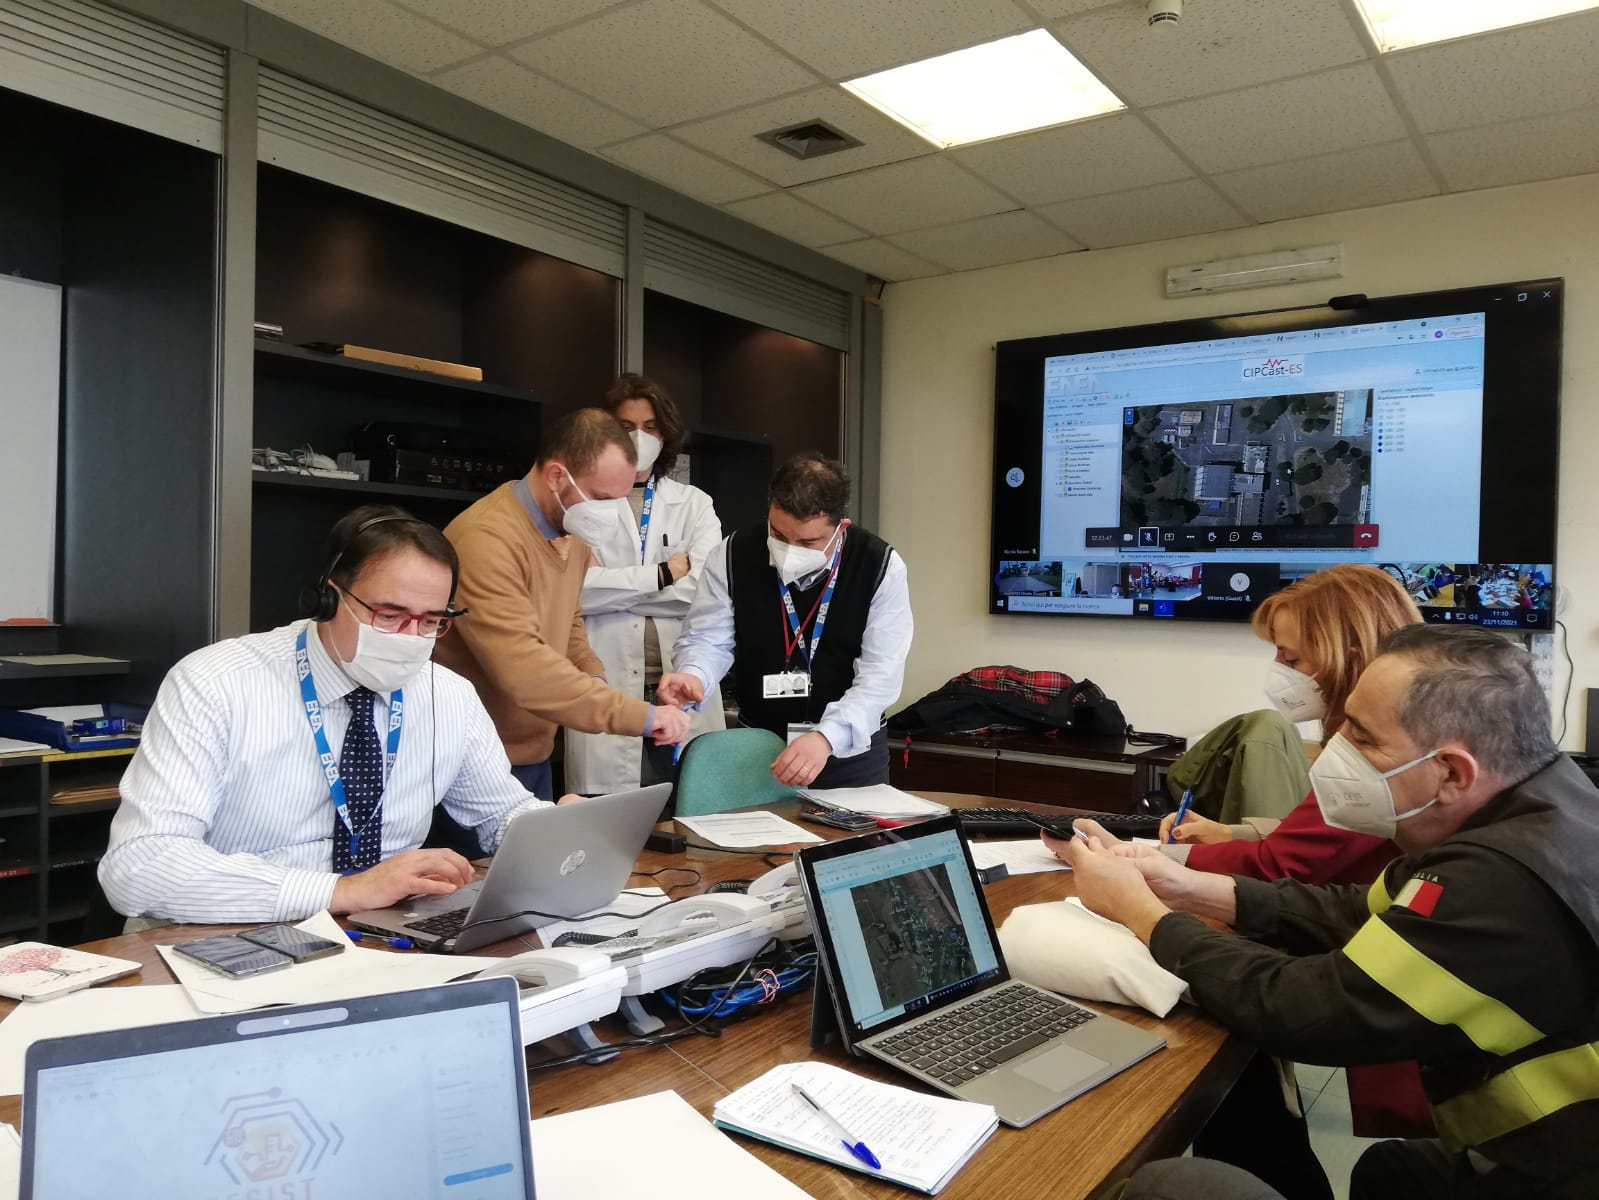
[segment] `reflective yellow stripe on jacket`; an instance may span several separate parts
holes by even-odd
[[[1534,1058],[1506,1070],[1479,1087],[1433,1106],[1435,1124],[1446,1145],[1455,1150],[1470,1146],[1478,1146],[1532,1124],[1577,1102],[1599,1100],[1599,1044],[1588,1044]]]
[[[1530,1046],[1545,1036],[1503,1003],[1473,988],[1417,950],[1377,917],[1370,918],[1345,947],[1343,953],[1375,982],[1418,1013],[1437,1024],[1458,1026],[1479,1048],[1491,1054],[1506,1055]]]
[[[1385,882],[1386,871],[1382,871],[1373,882],[1368,892],[1367,899],[1368,910],[1372,916],[1377,916],[1392,906],[1392,898],[1386,889]]]

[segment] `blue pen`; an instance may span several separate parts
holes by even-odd
[[[678,742],[673,745],[672,763],[674,766],[678,765],[684,743]],[[699,711],[700,706],[700,702],[692,702],[683,706],[685,712]]]
[[[372,941],[398,950],[408,950],[414,948],[414,943],[410,938],[389,936],[355,930],[346,930],[346,936],[354,942]]]
[[[1193,797],[1192,789],[1186,789],[1182,797],[1168,836],[1168,844],[1176,843],[1175,833],[1177,828],[1185,818],[1191,805]]]
[[[847,1128],[835,1117],[829,1113],[797,1083],[790,1083],[794,1092],[841,1135],[842,1143],[854,1157],[875,1170],[881,1170],[881,1163],[864,1143],[851,1135]]]

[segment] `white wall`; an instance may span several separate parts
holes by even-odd
[[[908,560],[917,628],[903,699],[914,699],[963,669],[992,662],[1061,670],[1101,683],[1138,728],[1197,735],[1233,713],[1264,705],[1260,684],[1269,655],[1246,627],[1202,623],[1162,624],[1125,619],[1003,616],[986,614],[992,432],[993,343],[1006,339],[1320,302],[1341,292],[1386,295],[1558,275],[1567,279],[1560,475],[1559,577],[1576,668],[1566,747],[1582,748],[1583,689],[1599,683],[1599,563],[1592,551],[1599,510],[1599,174],[1577,178],[1431,199],[1152,244],[1076,254],[895,285],[886,289],[881,531]],[[1163,296],[1166,266],[1330,242],[1345,246],[1345,276],[1338,280],[1174,301]],[[1567,672],[1556,653],[1557,695]]]

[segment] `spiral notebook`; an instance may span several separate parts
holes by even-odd
[[[999,1123],[993,1106],[933,1096],[873,1080],[825,1063],[809,1061],[780,1065],[716,1103],[713,1114],[717,1126],[931,1195],[940,1192],[992,1135]],[[845,1149],[833,1127],[816,1115],[792,1089],[796,1082],[845,1125],[851,1134],[869,1147],[881,1164],[881,1170],[872,1170]]]

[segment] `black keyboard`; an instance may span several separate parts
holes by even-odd
[[[453,939],[464,928],[470,906],[451,910],[420,920],[406,923],[405,928],[434,936],[446,941]]]
[[[1041,826],[1062,837],[1071,837],[1074,818],[1070,816],[1049,814],[1014,808],[953,808],[968,836],[1034,836]],[[1162,816],[1146,814],[1123,814],[1105,813],[1091,815],[1110,835],[1124,840],[1138,837],[1151,838],[1158,836]]]
[[[976,1078],[1098,1016],[1055,996],[1012,982],[969,1002],[891,1036],[873,1046],[903,1065],[953,1088]]]

